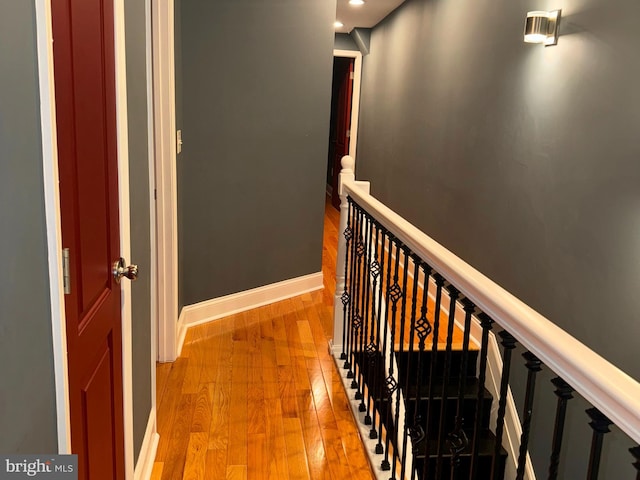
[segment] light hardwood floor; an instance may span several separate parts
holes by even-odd
[[[328,340],[331,336],[337,236],[338,212],[328,205],[325,217],[323,264],[325,289],[215,321],[189,330],[181,357],[172,364],[157,364],[158,423],[160,442],[152,476],[153,480],[196,479],[352,479],[367,480],[373,477],[338,374],[328,350]]]

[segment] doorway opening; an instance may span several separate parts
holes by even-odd
[[[334,56],[329,141],[326,182],[327,192],[333,206],[339,210],[340,200],[338,193],[338,180],[341,169],[341,160],[343,156],[350,155],[355,159],[357,140],[357,133],[362,57],[360,51],[350,51],[334,50]]]

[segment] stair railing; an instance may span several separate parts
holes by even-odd
[[[336,275],[333,351],[350,382],[355,403],[373,445],[370,454],[379,456],[378,478],[405,479],[517,479],[534,478],[528,453],[530,429],[534,415],[534,402],[537,373],[544,367],[557,375],[552,381],[558,398],[547,478],[558,478],[567,407],[575,391],[593,406],[586,411],[592,430],[591,450],[588,455],[587,479],[598,478],[604,438],[613,423],[636,443],[640,443],[640,383],[639,383],[459,258],[370,195],[368,183],[355,181],[353,158],[347,156],[342,159],[339,188],[342,201]],[[512,470],[505,466],[506,446],[505,419],[508,410],[513,408],[509,385],[512,355],[517,343],[524,348],[527,383]],[[492,329],[496,329],[502,348],[500,372],[491,389],[488,381],[491,341],[495,342]],[[630,450],[640,480],[640,446]],[[497,403],[489,406],[491,396]]]

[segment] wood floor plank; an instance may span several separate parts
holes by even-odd
[[[269,467],[266,461],[268,455],[266,447],[266,433],[250,433],[248,436],[248,449],[247,477],[253,479],[267,479],[269,475]]]
[[[283,418],[284,437],[287,455],[287,460],[290,480],[305,480],[311,478],[309,472],[308,468],[301,423],[298,418]]]
[[[227,476],[227,450],[215,449],[214,450],[208,449],[206,455],[206,480],[226,480]]]
[[[175,420],[172,425],[170,436],[170,447],[164,459],[164,467],[162,475],[162,480],[181,480],[183,475],[190,435],[190,427],[195,405],[194,395],[190,394],[182,394],[176,412]]]
[[[288,464],[284,432],[283,417],[281,404],[279,399],[270,399],[266,400],[265,404],[267,417],[266,426],[267,462],[269,466],[269,470],[268,479],[287,480],[289,476]]]
[[[166,362],[168,363],[158,363],[156,369],[156,399],[158,404],[162,402],[164,395],[165,390],[172,367],[173,363]]]
[[[206,477],[206,459],[208,440],[208,432],[196,432],[190,434],[183,476],[183,480],[204,480]]]
[[[181,395],[181,390],[188,359],[184,358],[178,358],[173,364],[167,380],[166,390],[158,405],[159,412],[158,417],[158,431],[160,438],[156,458],[160,461],[164,461],[170,448],[174,420],[178,412],[178,407]]]
[[[233,465],[247,465],[248,403],[248,375],[249,355],[248,351],[246,315],[242,313],[235,316],[235,327],[233,335],[233,352],[231,386],[231,397],[229,409],[229,431],[228,464]]]
[[[210,428],[212,412],[212,403],[214,392],[214,388],[213,384],[200,384],[198,393],[195,397],[195,402],[193,418],[191,423],[190,432],[207,432],[207,439]]]
[[[150,480],[161,480],[164,463],[162,462],[154,462]]]
[[[247,465],[228,465],[226,471],[227,475],[226,476],[226,480],[247,480]]]

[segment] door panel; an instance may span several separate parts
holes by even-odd
[[[86,435],[84,439],[84,447],[85,465],[90,465],[92,470],[99,471],[106,478],[115,478],[116,467],[113,463],[114,455],[112,442],[103,440],[111,437],[115,419],[113,407],[104,409],[104,398],[113,398],[113,391],[112,386],[115,379],[111,368],[113,361],[113,350],[110,345],[112,341],[108,341],[99,352],[88,371],[88,377],[83,383],[82,388],[83,410],[85,415]]]
[[[119,258],[118,175],[115,97],[115,73],[113,0],[52,0],[54,59],[62,237],[63,247],[70,250],[71,294],[64,297],[67,326],[72,451],[79,455],[79,479],[111,480],[124,478],[124,463],[122,374],[121,292],[111,273],[113,262]]]

